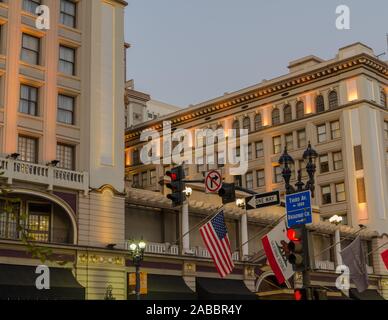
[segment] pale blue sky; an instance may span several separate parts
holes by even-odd
[[[289,61],[311,54],[327,59],[334,57],[338,48],[354,42],[361,41],[373,48],[377,54],[386,51],[386,40],[385,35],[388,31],[388,0],[382,0],[239,0],[127,0],[125,31],[126,41],[132,44],[128,54],[128,79],[135,79],[136,89],[151,94],[153,98],[184,107],[190,104],[198,103],[221,95],[225,92],[231,92],[259,82],[264,79],[270,79],[288,72],[287,67]],[[341,4],[349,5],[351,12],[351,29],[340,31],[335,28],[335,8]],[[387,54],[383,59],[388,60]]]

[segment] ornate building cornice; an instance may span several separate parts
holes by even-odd
[[[380,75],[388,80],[388,65],[384,62],[377,59],[365,53],[339,61],[333,62],[316,69],[296,75],[291,75],[285,79],[277,80],[271,80],[258,85],[251,89],[247,88],[245,92],[237,92],[225,97],[221,97],[213,101],[188,108],[155,121],[148,122],[126,131],[126,142],[135,140],[139,138],[142,131],[146,129],[157,130],[162,130],[163,121],[171,121],[173,127],[198,119],[205,117],[209,117],[221,111],[229,110],[237,107],[292,90],[305,85],[334,76],[336,76],[344,72],[362,67]]]

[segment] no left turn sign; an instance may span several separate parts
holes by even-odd
[[[215,193],[219,191],[221,189],[222,185],[222,179],[221,174],[220,172],[216,170],[211,170],[213,171],[208,172],[205,178],[205,184],[206,192]]]

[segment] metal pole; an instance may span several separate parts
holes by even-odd
[[[337,266],[340,265],[342,265],[341,246],[340,237],[340,230],[338,226],[337,227],[335,231],[335,241],[336,245],[335,247],[335,251]]]
[[[136,297],[137,300],[140,300],[140,262],[138,261],[135,262],[136,274],[136,285],[135,289]]]
[[[182,246],[181,251],[182,249],[182,254],[185,254],[190,249],[189,220],[189,207],[188,200],[187,200],[183,203],[182,208],[182,214],[181,218],[182,218],[181,224],[182,236]]]

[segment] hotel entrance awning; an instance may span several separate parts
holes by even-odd
[[[352,288],[349,290],[349,294],[350,298],[357,300],[385,300],[378,292],[377,290],[369,289],[368,289],[361,293],[356,290],[358,289]]]
[[[77,282],[72,273],[71,269],[59,268],[49,268],[50,272],[50,289],[46,290],[39,290],[36,288],[35,281],[40,274],[35,273],[37,267],[31,266],[0,264],[0,300],[85,300],[85,289]]]
[[[246,287],[244,281],[240,280],[225,279],[209,278],[196,278],[196,287],[199,300],[254,300],[258,297]]]
[[[194,300],[197,298],[196,293],[189,288],[186,284],[184,280],[181,276],[165,275],[147,274],[147,295],[142,295],[141,299],[152,300]],[[131,299],[135,298],[132,295],[130,298]]]

